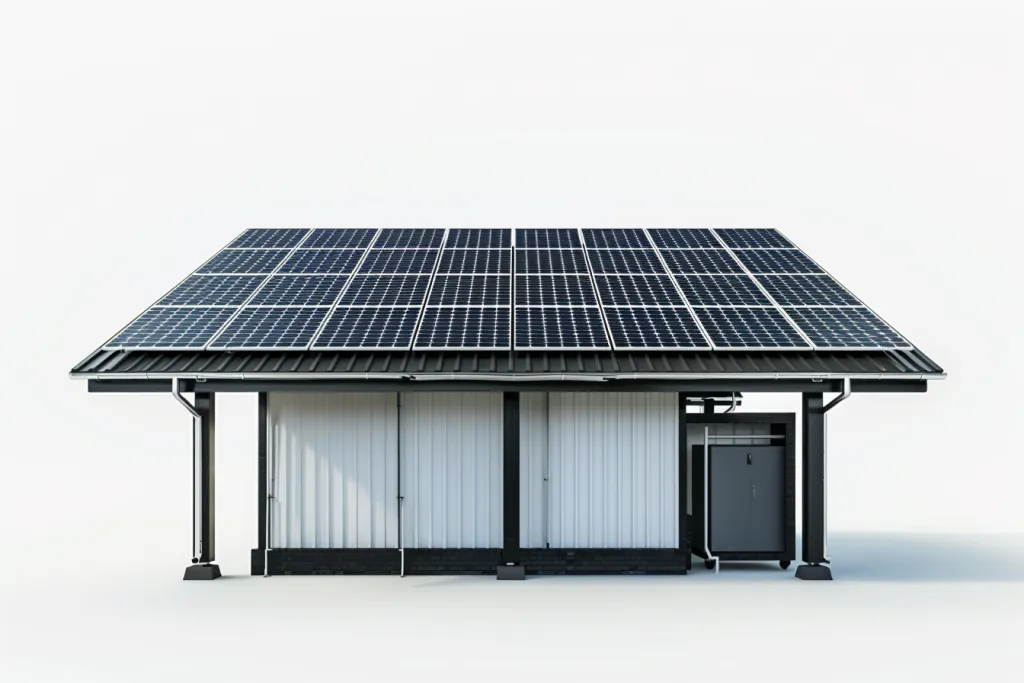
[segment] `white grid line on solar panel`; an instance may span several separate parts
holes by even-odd
[[[301,242],[309,231],[308,229],[253,229],[246,231],[228,245],[225,249],[291,249]]]
[[[512,245],[512,231],[503,229],[451,229],[444,249],[458,250],[463,249],[510,249]]]
[[[583,233],[584,237],[584,245],[588,248],[617,249],[649,249],[650,246],[642,229],[585,229]]]
[[[713,274],[742,273],[742,267],[728,251],[723,249],[713,250],[659,250],[670,273],[677,275],[682,274]]]
[[[598,303],[592,280],[588,275],[568,274],[535,275],[530,274],[517,274],[515,288],[516,305],[528,307],[596,307]]]
[[[446,308],[427,306],[413,344],[413,350],[437,350],[462,351],[486,349],[499,350],[508,350],[511,346],[510,332],[511,322],[511,307],[481,308],[472,308],[464,307]]]
[[[694,315],[684,306],[667,308],[627,307],[610,307],[606,308],[614,345],[617,350],[708,350],[712,348],[705,337]]]
[[[214,335],[236,309],[219,307],[169,307],[157,308],[151,307],[131,322],[102,347],[108,349],[160,350],[199,348]]]
[[[648,233],[652,244],[659,249],[721,249],[720,245],[708,229],[648,229]]]
[[[785,308],[796,324],[809,336],[819,350],[851,350],[907,349],[913,347],[898,332],[866,307],[855,307]]]
[[[771,274],[821,274],[825,272],[798,249],[776,249],[772,250],[754,249],[737,251],[736,256],[752,275]]]
[[[554,250],[550,249],[533,249],[521,250],[517,247],[515,253],[515,266],[517,274],[589,274],[585,254],[583,249]]]
[[[266,277],[262,275],[229,275],[225,276],[209,275],[191,275],[155,303],[152,307],[229,307],[235,308],[241,305]]]
[[[248,307],[241,310],[206,347],[211,350],[304,350],[330,309],[329,305],[317,307]]]
[[[803,306],[858,306],[862,305],[856,297],[831,276],[824,274],[817,275],[760,275],[755,277],[778,303],[784,307]]]
[[[772,306],[771,300],[758,288],[753,278],[743,273],[735,274],[699,275],[691,274],[674,276],[687,300],[695,307],[722,306],[733,307]]]
[[[795,246],[774,229],[738,229],[718,228],[714,231],[730,249],[755,249],[776,248],[791,249]]]
[[[685,302],[674,285],[670,276],[666,274],[596,274],[595,279],[602,304],[607,307],[685,307]]]
[[[278,274],[346,274],[351,273],[365,251],[364,249],[298,249],[282,263]]]
[[[442,253],[437,269],[437,275],[462,274],[506,274],[510,272],[511,266],[511,250],[453,250],[445,249]]]
[[[315,307],[331,305],[341,291],[348,279],[347,275],[291,275],[283,276],[270,276],[245,307],[286,306],[292,307],[299,306]]]
[[[542,351],[566,351],[607,350],[611,348],[604,322],[599,307],[558,308],[554,307],[523,307],[517,306],[514,311],[515,348]]]
[[[398,307],[421,306],[428,287],[430,278],[429,274],[400,274],[358,275],[353,276],[345,292],[338,298],[337,305],[341,307]]]
[[[436,274],[426,305],[433,307],[512,306],[512,284],[510,275],[450,274]]]
[[[797,328],[775,307],[735,307],[731,308],[695,307],[694,311],[718,350],[807,349],[811,347],[808,341],[803,339]]]
[[[577,230],[567,229],[517,229],[515,236],[515,246],[516,250],[541,249],[580,249],[584,246]]]
[[[421,274],[430,275],[433,271],[440,249],[424,249],[420,250],[402,249],[387,249],[381,250],[373,248],[368,250],[364,259],[357,268],[355,272],[362,275],[371,274]]]
[[[587,254],[594,275],[607,274],[666,274],[664,268],[653,248],[632,250],[622,249],[587,249]]]
[[[383,229],[374,244],[374,248],[441,248],[446,231],[442,229]]]
[[[310,348],[312,350],[340,350],[365,351],[388,350],[408,350],[411,344],[420,312],[422,306],[398,307],[380,307],[366,308],[337,306],[329,315]],[[386,335],[390,335],[395,341],[389,345],[381,343]]]
[[[369,246],[377,230],[373,229],[314,229],[311,235],[303,244],[301,248],[305,250],[324,249],[354,249],[363,250]]]
[[[243,249],[229,250],[225,249],[216,254],[196,270],[194,274],[217,275],[261,274],[269,275],[290,255],[292,250],[284,249]]]

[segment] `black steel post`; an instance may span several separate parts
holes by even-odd
[[[215,420],[215,402],[213,393],[196,392],[194,407],[201,417],[193,418],[194,436],[193,469],[194,473],[194,520],[195,543],[198,547],[192,565],[186,569],[184,578],[188,580],[203,579],[216,579],[221,575],[218,567],[212,563],[215,558],[215,501],[214,490],[215,454],[214,450]]]
[[[691,540],[689,526],[688,502],[689,498],[689,485],[687,469],[688,455],[687,418],[687,394],[679,393],[678,398],[678,440],[679,444],[678,475],[678,494],[679,520],[678,524],[679,534],[678,544],[679,550],[684,552],[686,570],[691,568],[691,559],[690,554]]]
[[[519,436],[520,418],[520,394],[516,392],[504,392],[503,397],[503,543],[500,563],[497,569],[497,579],[525,579],[525,568],[521,563],[520,536],[520,440]]]
[[[824,425],[823,398],[821,393],[803,393],[802,398],[802,483],[803,492],[802,513],[802,558],[805,564],[797,568],[796,578],[815,580],[828,580],[832,578],[830,568],[825,564],[825,534]]]

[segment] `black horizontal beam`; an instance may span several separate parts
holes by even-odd
[[[806,393],[811,392],[842,392],[842,380],[756,379],[646,380],[576,381],[523,381],[519,382],[458,380],[418,381],[404,380],[268,380],[209,379],[205,381],[182,379],[181,390],[185,392],[201,391],[214,393],[245,392],[365,392],[461,391],[502,392],[512,390],[531,392],[683,392],[693,397],[724,392]],[[88,390],[93,393],[165,393],[171,391],[171,381],[155,379],[125,379],[101,380],[89,379]],[[851,391],[858,393],[923,393],[928,389],[926,380],[885,379],[879,380],[851,380]]]

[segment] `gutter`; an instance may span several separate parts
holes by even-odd
[[[946,373],[862,373],[858,374],[781,372],[771,373],[703,373],[562,374],[554,373],[519,374],[442,373],[419,375],[411,375],[407,373],[356,373],[334,372],[304,373],[277,372],[249,373],[73,373],[69,375],[73,379],[102,380],[134,380],[187,379],[199,381],[212,380],[305,380],[356,381],[375,380],[428,382],[433,381],[501,381],[512,382],[553,381],[578,381],[601,382],[619,380],[743,380],[758,379],[781,380],[789,379],[810,380],[852,379],[863,380],[900,380],[913,381],[946,379]]]

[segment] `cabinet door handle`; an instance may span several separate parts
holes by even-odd
[[[752,485],[752,498],[756,499],[756,485]]]

